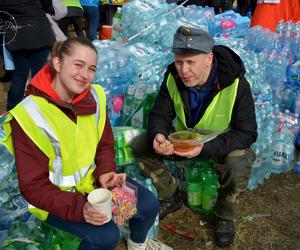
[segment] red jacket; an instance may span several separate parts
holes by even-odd
[[[18,174],[19,187],[22,194],[28,202],[36,207],[40,208],[64,219],[72,221],[84,222],[83,213],[83,207],[87,200],[86,195],[76,192],[64,192],[50,182],[49,177],[48,158],[33,142],[25,133],[14,118],[11,123],[12,129],[12,135],[15,154],[16,165]],[[74,98],[71,104],[62,101],[51,86],[52,78],[49,69],[49,65],[47,65],[39,71],[28,86],[26,94],[29,94],[43,97],[63,111],[72,121],[76,122],[77,115],[87,115],[95,113],[96,109],[96,103],[92,95],[88,89]],[[106,122],[102,137],[98,145],[95,157],[96,168],[93,174],[96,180],[102,174],[115,170],[115,164],[114,159],[115,155],[114,148],[114,140],[110,123],[107,116]]]

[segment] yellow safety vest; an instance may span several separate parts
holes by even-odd
[[[10,120],[14,117],[25,133],[49,159],[49,178],[51,182],[62,190],[75,192],[88,193],[94,189],[94,179],[92,175],[95,168],[94,162],[97,146],[102,136],[106,119],[106,98],[105,93],[102,87],[98,85],[92,85],[91,91],[97,104],[97,110],[95,114],[91,115],[87,115],[77,116],[77,123],[75,123],[62,112],[58,107],[41,97],[30,95],[9,112],[10,114],[3,125],[6,135],[3,139],[3,143],[13,155],[14,153],[13,144],[12,144]],[[47,220],[48,213],[29,204],[28,208],[31,213],[42,220]]]
[[[77,7],[83,9],[81,5],[79,0],[63,0],[63,4],[68,7]]]
[[[231,119],[232,111],[235,101],[238,87],[239,79],[237,78],[232,84],[225,88],[220,91],[214,98],[207,108],[204,114],[199,121],[194,127],[193,129],[203,133],[207,133],[215,131],[224,131],[229,128],[230,123]],[[167,87],[171,98],[174,104],[176,115],[175,130],[177,131],[186,130],[187,128],[186,119],[184,109],[184,105],[177,87],[174,77],[169,73],[167,81]]]

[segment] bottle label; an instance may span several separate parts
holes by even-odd
[[[129,116],[131,113],[131,103],[133,99],[131,96],[130,98],[127,96],[124,103],[123,110],[123,114],[127,116]]]
[[[143,87],[141,86],[138,88],[137,89],[135,93],[135,98],[139,100],[142,100],[144,96],[144,94]]]
[[[198,192],[188,191],[188,204],[192,206],[200,206],[201,204],[201,192]]]
[[[207,27],[206,29],[204,25],[200,25],[195,22],[191,22],[190,20],[183,18],[180,19],[180,20],[183,26],[185,26],[194,28],[203,29],[207,31]]]
[[[131,85],[128,87],[127,94],[130,95],[134,95],[135,89],[135,85]]]
[[[217,199],[217,195],[212,195],[204,193],[202,195],[202,208],[206,210],[212,210],[214,207],[216,203]]]
[[[129,48],[129,51],[137,57],[144,57],[149,56],[149,57],[155,54],[155,52],[153,48],[148,48],[144,45],[146,44],[141,43],[137,43],[135,44]]]
[[[143,125],[144,109],[142,108],[138,111],[132,116],[131,125],[132,126],[136,128],[142,128],[143,126]]]
[[[159,2],[155,0],[137,0],[136,3],[137,7],[141,9],[146,12],[151,11],[158,11],[160,8]]]
[[[279,167],[280,167],[286,164],[287,162],[288,155],[287,153],[286,146],[282,143],[275,143],[273,151],[272,161],[272,165]]]

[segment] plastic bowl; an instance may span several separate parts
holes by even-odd
[[[193,149],[196,145],[196,141],[198,137],[198,134],[192,131],[186,130],[185,131],[181,131],[172,133],[169,135],[169,139],[172,144],[173,144],[174,148],[175,151],[182,152],[187,152]]]

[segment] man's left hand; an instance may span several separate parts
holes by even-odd
[[[196,145],[192,150],[185,152],[173,151],[173,154],[177,154],[176,155],[188,158],[193,158],[197,156],[201,153],[203,146],[203,144],[198,144],[200,145]]]

